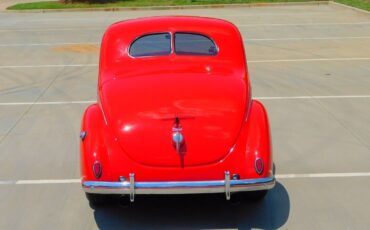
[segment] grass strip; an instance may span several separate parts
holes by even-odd
[[[309,2],[309,0],[117,0],[113,2],[103,3],[69,3],[65,4],[58,1],[49,1],[26,3],[22,3],[16,4],[7,8],[7,9],[12,10],[21,10],[44,9],[63,9],[86,8],[107,8],[130,7],[160,6],[176,6],[197,5],[220,4],[229,4],[252,3],[266,3],[289,2]],[[370,11],[370,0],[334,0],[337,2],[369,11]]]
[[[370,0],[335,0],[335,2],[343,4],[354,7],[368,11],[370,11]]]
[[[296,2],[308,2],[311,0],[117,0],[112,2],[98,3],[69,3],[65,4],[58,1],[47,1],[26,3],[22,3],[16,4],[7,8],[7,9],[12,10],[19,10],[42,9],[57,9],[80,8],[105,8],[128,7],[137,7],[160,6],[175,6],[198,5],[223,4],[229,4],[252,3],[259,3]],[[105,0],[101,0],[102,2]]]

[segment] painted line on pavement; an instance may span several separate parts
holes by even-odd
[[[276,23],[258,24],[245,24],[237,25],[237,27],[252,27],[271,26],[323,26],[342,25],[366,25],[370,24],[370,21],[364,21],[360,22],[342,22],[324,23],[287,23],[289,24],[283,23]]]
[[[55,64],[53,65],[16,65],[0,66],[0,69],[7,69],[24,68],[57,68],[74,67],[96,67],[99,65],[95,64]]]
[[[247,63],[269,63],[288,62],[309,62],[328,61],[365,61],[370,60],[370,58],[368,57],[357,57],[353,58],[321,58],[303,59],[281,59],[263,60],[255,60],[247,61]]]
[[[370,98],[370,95],[340,95],[336,96],[295,96],[273,97],[253,97],[253,99],[262,100],[289,100],[310,99],[353,99],[366,98]],[[29,102],[0,102],[0,106],[13,106],[32,105],[58,105],[79,104],[92,104],[97,102],[93,100],[81,100],[79,101],[51,101]]]
[[[328,61],[365,61],[370,60],[370,57],[356,57],[354,58],[326,58],[304,59],[283,59],[261,60],[256,60],[246,61],[249,63],[266,63],[287,62],[307,62]],[[96,67],[99,65],[97,64],[51,64],[49,65],[10,65],[0,66],[0,69],[5,69],[24,68],[54,68],[75,67]]]
[[[334,23],[336,22],[330,23],[290,23],[286,24],[284,23],[262,24],[245,24],[237,25],[237,27],[256,27],[267,26],[265,27],[272,26],[323,26],[344,25],[366,25],[370,24],[370,21],[363,21],[361,22],[342,22]],[[43,28],[29,29],[25,28],[15,29],[0,29],[0,33],[5,32],[32,32],[53,31],[72,31],[76,30],[80,31],[93,30],[100,30],[104,31],[107,27],[108,26],[104,26],[100,27],[89,27],[61,28]]]
[[[325,173],[303,174],[279,174],[275,175],[276,179],[293,179],[316,178],[337,178],[360,177],[370,177],[370,172],[358,172],[354,173]],[[72,184],[79,183],[82,181],[79,179],[44,179],[40,180],[6,180],[0,181],[0,185],[39,185],[60,184]]]
[[[300,37],[282,38],[250,38],[243,40],[247,42],[250,41],[291,41],[310,40],[335,40],[354,39],[370,39],[370,36],[360,36],[354,37],[348,36],[350,37]]]
[[[35,22],[50,22],[61,21],[63,22],[68,21],[72,21],[75,23],[79,21],[85,22],[85,21],[89,22],[96,21],[101,21],[105,22],[107,19],[107,15],[100,17],[102,16],[90,18],[83,17],[57,18],[47,18],[43,17],[34,19],[28,19],[30,20],[25,19],[21,20],[16,18],[7,19],[6,23],[21,23],[28,22],[26,23]],[[254,17],[259,16],[257,17],[266,16],[296,16],[319,15],[324,15],[326,16],[330,14],[334,15],[338,13],[334,12],[304,12],[304,15],[300,12],[295,12],[291,13],[255,13],[233,14],[217,14],[217,17],[221,18],[236,17]],[[113,23],[117,21],[129,20],[135,18],[135,16],[130,17],[112,17],[108,19]],[[191,15],[190,16],[212,17],[216,16],[213,14],[199,14]]]
[[[370,172],[358,172],[354,173],[325,173],[305,174],[277,174],[275,177],[278,179],[291,179],[298,178],[296,179],[309,178],[336,178],[355,177],[370,177]]]
[[[82,181],[79,179],[60,179],[58,180],[19,180],[15,181],[15,185],[34,184],[63,184],[78,183]]]
[[[370,39],[370,36],[350,36],[348,37],[302,37],[280,38],[252,38],[244,39],[244,42],[258,41],[262,42],[267,41],[296,41],[317,40],[336,40],[357,39]],[[0,44],[0,47],[28,47],[45,46],[49,46],[70,45],[98,45],[101,43],[99,42],[57,42],[55,43],[18,43]]]
[[[85,27],[67,28],[48,28],[30,29],[25,28],[17,29],[0,29],[0,33],[5,32],[34,32],[51,31],[74,31],[76,30],[81,31],[85,31],[90,30],[88,31],[94,30],[92,31],[100,30],[104,31],[107,27],[106,26],[104,27]]]
[[[96,103],[96,101],[88,100],[86,101],[55,101],[37,102],[10,102],[0,103],[0,106],[12,106],[29,105],[60,105],[77,104],[89,104]]]
[[[25,47],[42,46],[50,46],[67,45],[87,45],[85,44],[92,45],[97,45],[101,43],[99,42],[59,42],[61,43],[56,42],[58,43],[32,43],[26,44],[28,43],[22,43],[0,44],[0,47]]]
[[[360,98],[370,98],[370,95],[340,95],[336,96],[294,96],[276,97],[253,97],[253,99],[264,100],[283,100],[308,99],[346,99],[351,98],[349,99]]]

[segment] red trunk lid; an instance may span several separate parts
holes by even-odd
[[[242,77],[233,75],[195,74],[153,74],[148,75],[122,78],[118,77],[104,83],[102,87],[101,96],[103,108],[108,123],[114,135],[118,140],[123,152],[113,154],[127,154],[130,158],[138,163],[150,166],[171,167],[181,167],[202,165],[214,163],[223,159],[229,152],[235,142],[240,130],[242,122],[245,117],[245,112],[249,103],[247,84]],[[185,137],[180,153],[176,149],[172,137],[176,116],[182,128],[181,134]]]

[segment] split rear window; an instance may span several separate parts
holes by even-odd
[[[129,51],[130,55],[134,57],[152,56],[156,56],[167,55],[171,53],[171,34],[169,33],[159,33],[155,34],[151,34],[142,36],[135,40],[131,45]]]
[[[217,53],[217,48],[214,42],[209,38],[205,36],[200,34],[190,33],[175,33],[175,53],[179,55],[216,55]]]
[[[210,56],[217,55],[218,51],[217,47],[213,40],[208,37],[204,35],[193,33],[178,32],[174,34],[174,53],[178,55],[193,55]],[[171,40],[171,33],[157,33],[155,34],[150,34],[142,36],[133,41],[129,49],[129,54],[134,57],[159,56],[167,55],[171,54],[172,49]]]

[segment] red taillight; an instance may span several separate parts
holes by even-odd
[[[97,179],[101,177],[102,173],[102,166],[100,162],[99,161],[95,161],[93,164],[93,171],[94,175]]]
[[[260,158],[256,158],[255,163],[255,169],[257,173],[257,174],[261,175],[264,169],[264,164],[262,159]]]

